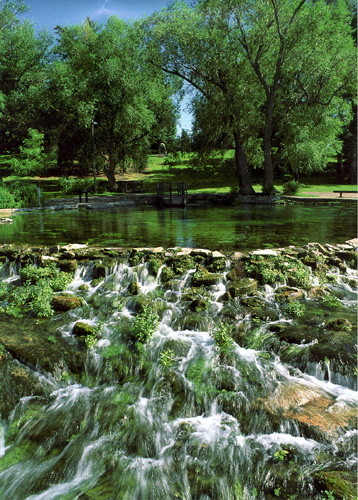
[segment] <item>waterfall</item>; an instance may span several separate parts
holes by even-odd
[[[301,344],[292,341],[302,325],[300,318],[292,318],[277,297],[279,286],[264,286],[255,294],[226,300],[228,265],[226,261],[220,280],[203,285],[194,282],[198,268],[187,269],[164,280],[165,267],[162,263],[154,273],[147,262],[126,260],[112,265],[99,280],[93,281],[93,264],[80,264],[66,292],[81,296],[81,306],[33,324],[33,336],[39,327],[46,332],[42,341],[64,353],[59,363],[62,371],[43,370],[41,359],[35,368],[19,355],[19,369],[47,378],[51,389],[44,393],[34,383],[31,397],[21,397],[0,427],[0,499],[27,500],[123,499],[128,500],[188,500],[321,499],[324,489],[320,485],[325,471],[354,471],[356,466],[354,411],[357,405],[357,394],[349,384],[349,376],[338,373],[329,361],[313,362],[306,353],[317,344],[308,335]],[[101,339],[89,348],[72,333],[77,322],[84,322],[101,333]],[[340,279],[333,287],[344,307],[352,312],[353,288]],[[302,297],[309,311],[318,307],[306,293]],[[312,327],[323,332],[324,322],[320,317]],[[134,336],[139,328],[145,342]],[[9,282],[9,274],[3,271],[2,280]],[[10,364],[4,377],[16,369]]]

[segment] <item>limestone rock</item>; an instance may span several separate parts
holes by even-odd
[[[194,256],[210,257],[211,253],[211,251],[206,249],[193,249],[190,254],[191,256],[196,257]]]
[[[269,249],[264,249],[262,250],[258,250],[251,252],[252,255],[263,256],[278,256],[279,254],[277,251]]]
[[[357,416],[357,410],[354,404],[350,405],[343,402],[339,402],[331,395],[320,389],[312,387],[307,383],[296,380],[286,381],[279,385],[272,396],[267,399],[264,404],[265,409],[274,415],[281,415],[285,418],[292,420],[304,428],[308,436],[323,435],[330,441],[333,438],[337,437],[345,432],[354,428]]]

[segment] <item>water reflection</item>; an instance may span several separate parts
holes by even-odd
[[[45,245],[69,243],[87,243],[91,245],[124,246],[175,246],[202,247],[229,250],[276,246],[299,245],[312,241],[323,243],[343,242],[356,236],[356,206],[352,205],[322,206],[277,205],[269,206],[221,207],[171,209],[158,210],[148,207],[141,207],[104,210],[91,210],[17,213],[13,215],[13,224],[0,226],[0,243],[25,243],[33,245]]]

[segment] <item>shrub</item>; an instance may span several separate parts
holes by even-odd
[[[6,186],[0,186],[0,207],[1,209],[8,208],[14,208],[16,205],[15,198],[14,196]]]
[[[20,181],[16,181],[9,184],[9,189],[13,194],[15,199],[16,207],[31,207],[38,206],[39,204],[37,189],[37,185],[35,183]]]
[[[297,192],[300,186],[300,184],[298,181],[292,180],[283,184],[282,189],[282,194],[287,195],[295,195]]]
[[[158,315],[153,311],[148,309],[142,313],[138,314],[134,319],[132,325],[132,333],[135,340],[143,345],[148,340],[155,331],[159,323],[159,319]]]
[[[221,322],[217,327],[213,334],[213,337],[216,345],[219,349],[221,354],[226,354],[232,351],[233,347],[233,340],[231,336],[231,331],[230,326],[226,324]]]
[[[93,191],[93,179],[78,179],[70,177],[65,177],[60,179],[60,189],[62,193],[69,194],[77,194],[81,191]]]
[[[72,274],[62,272],[53,265],[46,268],[38,268],[34,266],[27,266],[21,270],[21,286],[12,287],[8,286],[6,290],[2,290],[2,299],[6,299],[8,303],[4,312],[16,317],[21,317],[27,313],[31,313],[38,317],[49,317],[54,313],[51,304],[52,296],[55,291],[63,291],[72,280]]]
[[[304,304],[294,301],[285,305],[285,311],[291,316],[296,317],[300,317],[304,315],[306,309]]]

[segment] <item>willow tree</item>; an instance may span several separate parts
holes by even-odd
[[[175,107],[171,98],[173,91],[170,82],[166,82],[162,74],[146,61],[143,52],[145,48],[141,32],[137,24],[124,22],[114,15],[102,29],[87,18],[85,25],[71,26],[59,29],[60,38],[56,49],[58,58],[53,67],[50,87],[54,96],[58,94],[75,121],[81,138],[85,131],[90,141],[92,122],[99,123],[95,133],[96,141],[96,151],[102,156],[104,169],[111,190],[116,190],[115,170],[127,163],[138,169],[143,168],[150,141],[155,132],[159,135],[174,133],[176,116]],[[91,142],[87,142],[87,156],[91,159]]]
[[[356,53],[354,47],[350,22],[351,14],[345,1],[330,3],[320,0],[313,2],[309,0],[269,0],[265,2],[258,0],[198,0],[197,8],[217,17],[227,38],[234,41],[234,48],[241,62],[243,52],[255,76],[257,85],[264,91],[265,99],[263,105],[265,120],[263,135],[264,169],[263,192],[270,193],[274,192],[272,154],[277,105],[280,100],[286,99],[290,111],[296,106],[315,107],[315,113],[326,114],[328,106],[337,120],[346,115],[338,113],[335,109],[342,107],[345,95],[355,82]]]
[[[150,35],[160,51],[160,57],[153,57],[152,62],[168,73],[178,75],[194,89],[202,94],[214,112],[225,110],[224,114],[231,125],[235,143],[236,159],[241,193],[252,194],[252,187],[248,172],[248,142],[261,144],[264,169],[263,192],[269,194],[274,193],[273,151],[276,147],[273,140],[279,126],[287,117],[296,115],[295,121],[307,129],[301,136],[309,139],[312,113],[323,118],[329,116],[333,118],[331,131],[326,138],[322,136],[317,143],[330,142],[340,128],[339,123],[350,119],[344,101],[347,89],[351,89],[355,79],[355,53],[351,36],[350,13],[340,0],[330,5],[323,1],[295,0],[198,0],[191,9],[184,2],[177,3],[158,14],[154,14],[147,24],[150,28]],[[282,143],[290,140],[289,133]],[[301,116],[307,110],[307,118]]]
[[[202,10],[189,8],[185,2],[179,2],[160,12],[153,15],[145,21],[143,26],[147,33],[149,51],[152,51],[150,58],[151,63],[156,67],[160,68],[167,74],[178,76],[215,111],[230,128],[235,147],[235,161],[240,193],[244,195],[250,195],[254,193],[250,177],[248,160],[245,150],[245,137],[251,116],[251,111],[258,98],[256,94],[256,88],[250,84],[251,77],[248,72],[249,66],[244,58],[231,49],[231,41],[226,35],[218,18],[215,13],[211,14]]]

